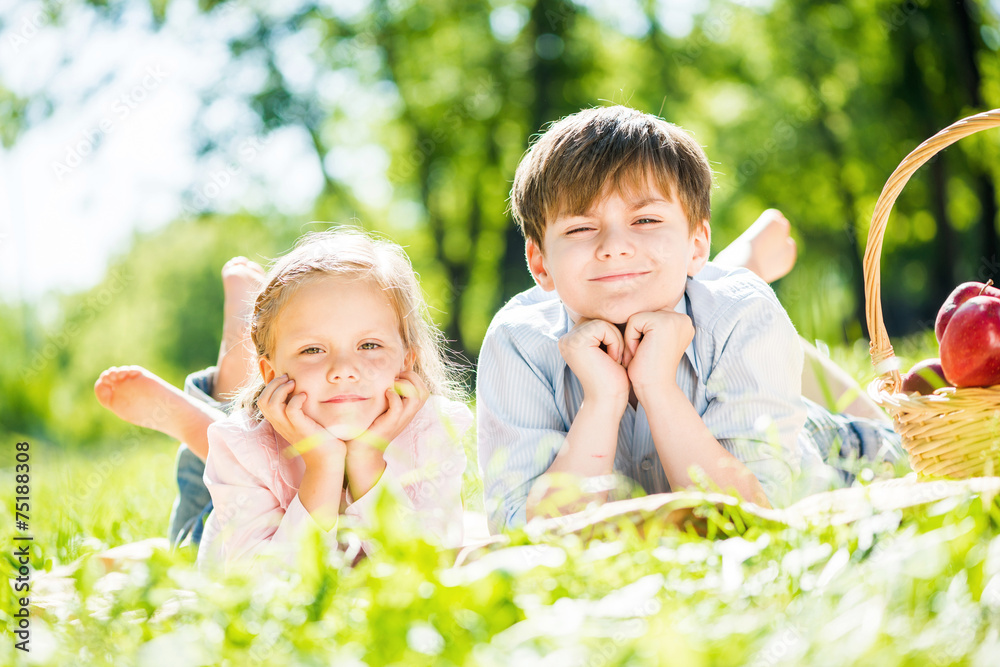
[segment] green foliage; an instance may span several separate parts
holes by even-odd
[[[532,284],[523,259],[523,240],[505,211],[510,179],[533,135],[561,116],[594,104],[623,103],[657,113],[689,129],[706,148],[717,174],[712,225],[717,250],[733,239],[766,207],[777,206],[791,219],[800,250],[798,266],[774,287],[802,335],[837,345],[865,337],[862,258],[869,215],[885,180],[907,151],[960,116],[1000,104],[1000,24],[994,5],[982,0],[958,3],[886,1],[745,3],[715,0],[688,14],[662,3],[623,4],[619,13],[568,0],[523,0],[476,6],[450,0],[417,3],[376,0],[355,11],[342,4],[302,2],[290,9],[201,1],[203,13],[239,12],[245,19],[230,40],[230,70],[215,94],[242,97],[258,116],[262,133],[287,125],[305,129],[324,168],[324,187],[311,215],[320,220],[360,222],[403,243],[415,264],[439,322],[457,349],[473,362],[491,316],[508,297]],[[33,306],[17,306],[0,321],[0,336],[28,362],[29,374],[0,365],[2,427],[71,446],[122,433],[91,398],[90,385],[110,364],[144,364],[174,383],[215,359],[221,298],[217,270],[231,255],[268,256],[284,250],[305,228],[296,221],[207,216],[140,237],[95,289],[64,298],[55,317],[39,318]],[[929,330],[942,299],[958,281],[995,277],[1000,255],[996,227],[1000,147],[993,132],[965,139],[919,171],[898,200],[886,234],[880,280],[887,328],[893,337]],[[299,35],[315,70],[314,85],[292,84],[281,52],[290,35]],[[18,132],[26,105],[43,103],[0,96],[0,117]],[[233,138],[198,136],[206,151],[219,150]],[[93,3],[113,24],[122,4]],[[168,2],[149,2],[153,24],[164,17]],[[263,67],[267,76],[243,76],[246,67]]]
[[[0,84],[0,119],[4,119],[0,126],[0,146],[7,148],[13,146],[24,127],[25,113],[27,104],[25,100],[19,97]]]
[[[301,545],[295,565],[272,572],[211,577],[195,570],[190,552],[154,549],[149,557],[122,563],[110,573],[95,552],[128,541],[161,535],[173,490],[163,479],[170,455],[147,442],[129,451],[106,450],[98,456],[54,456],[54,450],[33,449],[35,498],[47,499],[32,514],[34,580],[32,618],[32,664],[150,664],[169,655],[172,664],[311,665],[344,664],[510,665],[512,659],[527,663],[644,665],[657,664],[844,665],[991,664],[1000,627],[1000,504],[994,497],[967,495],[899,510],[874,511],[847,526],[818,521],[797,527],[761,518],[753,512],[694,502],[696,515],[717,528],[714,539],[671,528],[639,534],[627,524],[588,542],[575,535],[515,533],[506,546],[468,554],[464,566],[453,568],[454,554],[405,537],[405,528],[391,523],[392,506],[382,507],[383,524],[364,536],[377,551],[351,568],[351,553],[326,551],[316,534]],[[97,475],[115,482],[94,486],[85,503],[77,502],[82,481]],[[0,648],[1,662],[15,665],[22,657],[7,640]],[[16,600],[5,594],[0,617],[9,628]],[[6,504],[0,512],[6,542],[10,544],[12,517]],[[55,507],[56,499],[69,499],[69,508]],[[3,491],[8,498],[10,477],[5,475]]]
[[[138,236],[129,252],[111,264],[105,279],[87,292],[62,298],[59,320],[43,327],[30,307],[5,307],[11,315],[0,322],[0,333],[15,354],[0,363],[0,381],[4,386],[3,426],[70,448],[102,439],[113,440],[125,436],[127,426],[98,404],[91,389],[100,373],[108,367],[134,364],[143,365],[177,386],[189,372],[215,364],[221,332],[223,298],[219,271],[227,259],[240,253],[263,263],[290,247],[292,234],[275,230],[263,221],[243,215],[224,218],[209,217],[179,221],[147,236]]]

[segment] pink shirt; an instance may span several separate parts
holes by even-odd
[[[204,477],[215,507],[207,520],[198,555],[199,567],[213,562],[227,565],[294,545],[300,530],[307,525],[317,525],[300,501],[297,491],[306,468],[300,457],[284,453],[290,445],[267,421],[255,422],[242,410],[208,427],[209,450]],[[461,545],[463,510],[461,496],[462,477],[466,464],[463,443],[472,423],[472,414],[466,404],[432,395],[403,432],[389,444],[384,454],[387,467],[374,487],[355,502],[348,496],[347,514],[364,526],[370,519],[378,496],[383,489],[400,499],[400,510],[412,515],[447,548]]]

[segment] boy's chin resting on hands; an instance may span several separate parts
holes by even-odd
[[[616,405],[620,403],[623,411],[628,398],[630,386],[628,374],[624,366],[625,344],[621,333],[616,326],[602,320],[581,320],[559,340],[559,350],[566,363],[580,381],[586,398],[610,402]]]

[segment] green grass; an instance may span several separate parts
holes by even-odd
[[[625,524],[618,537],[584,541],[575,536],[513,536],[510,545],[457,570],[449,567],[454,554],[442,553],[421,542],[398,539],[396,529],[377,529],[369,538],[380,547],[376,555],[351,568],[341,553],[322,550],[315,541],[304,543],[296,565],[279,575],[210,578],[195,570],[190,552],[157,551],[151,558],[109,576],[93,553],[107,547],[165,534],[172,494],[173,447],[165,440],[137,438],[97,452],[70,455],[40,446],[32,449],[32,563],[37,569],[52,570],[75,561],[61,605],[32,611],[32,654],[15,651],[10,633],[0,648],[0,664],[94,665],[352,665],[537,665],[990,665],[1000,652],[1000,506],[995,499],[971,495],[897,511],[875,512],[849,525],[796,528],[758,518],[738,508],[722,512],[705,502],[697,512],[716,532],[713,540],[676,528],[641,535]],[[6,554],[14,542],[12,503],[0,509]],[[13,498],[12,453],[2,469],[4,498]],[[15,600],[8,594],[0,611],[3,626],[13,628]],[[855,350],[833,350],[834,359],[859,359]],[[9,554],[4,566],[13,574],[16,566]]]

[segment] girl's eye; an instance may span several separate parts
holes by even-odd
[[[301,354],[309,354],[309,355],[321,353],[319,352],[323,351],[319,348],[314,346],[315,347],[310,347],[303,350]]]
[[[637,219],[636,224],[653,224],[659,222],[658,220],[649,218],[642,218],[638,220]]]
[[[360,344],[359,348],[363,350],[372,350],[377,349],[381,346],[376,343],[372,342],[368,342]]]

